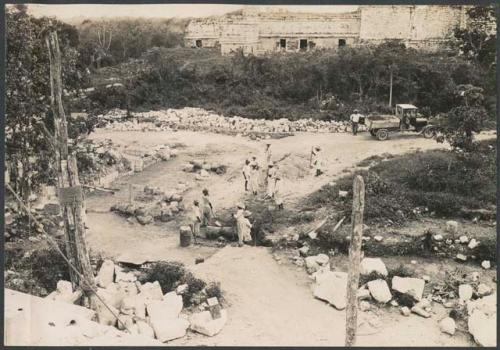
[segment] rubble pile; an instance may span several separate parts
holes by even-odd
[[[119,203],[112,206],[110,210],[116,212],[120,215],[126,217],[130,223],[138,222],[142,225],[147,225],[155,221],[166,222],[173,220],[176,215],[185,210],[182,193],[189,187],[184,183],[180,182],[174,192],[164,191],[158,187],[154,188],[149,186],[145,186],[142,192],[138,194],[134,197],[134,202],[130,203]]]
[[[74,146],[79,166],[79,177],[81,182],[88,185],[100,185],[106,177],[112,174],[117,174],[126,172],[132,170],[132,165],[129,159],[115,149],[111,140],[106,140],[98,142],[94,142],[93,140],[86,139]]]
[[[221,175],[225,174],[227,170],[227,166],[219,163],[207,163],[206,161],[196,160],[192,160],[187,163],[183,165],[182,170],[185,172],[197,173],[195,179],[199,181],[206,179],[210,177],[210,173],[215,173],[213,174]]]
[[[202,131],[230,134],[242,134],[247,135],[251,134],[268,133],[316,132],[333,133],[346,132],[349,125],[347,121],[328,121],[308,119],[290,120],[284,118],[272,120],[260,119],[250,119],[237,116],[227,117],[199,108],[186,107],[181,109],[171,109],[145,112],[133,114],[133,120],[126,120],[127,111],[116,109],[97,117],[107,122],[105,129],[117,131],[150,131],[179,130]]]
[[[63,231],[64,223],[60,211],[60,207],[55,194],[56,190],[54,186],[43,186],[39,195],[33,195],[30,207],[30,211],[32,215],[36,220],[31,220],[23,211],[18,209],[16,204],[12,202],[6,202],[5,207],[4,221],[5,225],[4,236],[7,241],[25,238],[28,236],[29,241],[38,241],[40,238],[36,235],[41,235],[44,231],[49,234],[56,237],[63,235]]]
[[[185,336],[188,329],[208,336],[212,336],[220,332],[227,320],[226,310],[222,309],[216,297],[209,298],[203,291],[199,293],[202,297],[197,298],[196,303],[188,309],[184,309],[183,296],[190,288],[188,284],[178,284],[174,290],[165,294],[158,281],[142,283],[137,279],[141,272],[137,270],[126,270],[110,260],[104,260],[96,278],[97,289],[98,294],[118,317],[120,321],[100,302],[96,310],[97,320],[100,324],[116,327],[120,330],[126,330],[133,335],[139,335],[165,342]],[[70,302],[74,293],[69,282],[60,281],[57,291],[48,296],[49,299]],[[63,289],[59,291],[60,284]]]
[[[360,286],[357,293],[360,311],[368,312],[378,305],[389,305],[393,307],[398,307],[402,315],[407,316],[414,314],[424,318],[431,318],[437,314],[433,309],[433,303],[438,303],[452,310],[450,314],[464,314],[467,319],[468,329],[478,344],[484,346],[494,346],[496,342],[496,293],[492,287],[485,283],[479,283],[479,271],[466,276],[458,272],[455,279],[448,277],[441,281],[432,281],[428,275],[420,278],[393,275],[392,278],[383,262],[380,258],[363,258],[361,262],[361,276],[375,278]],[[327,254],[322,254],[307,256],[309,249],[302,248],[295,250],[291,259],[296,266],[305,267],[314,282],[312,286],[312,292],[315,298],[325,301],[340,311],[346,308],[347,273],[339,271],[333,271]],[[456,324],[456,318],[447,317],[439,320],[438,325],[441,331],[451,336],[455,334]],[[448,288],[443,293],[443,284]]]

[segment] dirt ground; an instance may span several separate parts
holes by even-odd
[[[112,195],[92,195],[87,198],[87,224],[90,228],[88,238],[91,250],[113,258],[136,258],[148,260],[175,260],[183,262],[205,278],[219,281],[230,305],[228,309],[229,321],[221,333],[211,338],[190,333],[187,337],[168,343],[174,345],[343,345],[345,314],[312,297],[310,280],[304,271],[286,263],[280,264],[273,258],[269,249],[250,247],[239,248],[228,246],[222,249],[200,246],[180,248],[178,230],[181,219],[164,224],[140,225],[130,223],[108,210],[112,204],[128,199],[128,183],[161,187],[166,190],[174,188],[179,181],[189,185],[183,199],[188,207],[194,198],[199,198],[204,187],[209,188],[216,213],[220,209],[232,209],[245,195],[241,171],[245,160],[253,155],[263,161],[265,141],[253,141],[243,137],[185,131],[173,132],[106,132],[99,129],[91,138],[98,140],[109,138],[116,144],[129,144],[134,142],[135,147],[149,147],[166,143],[181,143],[185,145],[176,158],[151,166],[144,171],[118,180],[112,186],[121,190]],[[411,151],[433,149],[445,146],[416,135],[396,135],[388,141],[378,142],[367,134],[360,134],[356,137],[348,134],[301,134],[277,140],[270,140],[274,161],[290,153],[278,166],[284,177],[284,189],[285,206],[293,206],[297,200],[316,190],[360,161],[370,156],[383,153],[400,154]],[[440,332],[437,323],[447,312],[443,308],[428,321],[414,315],[406,318],[395,312],[379,310],[381,326],[375,334],[360,335],[357,345],[402,346],[474,346],[466,330],[450,337]],[[194,159],[219,162],[228,166],[227,173],[222,176],[211,174],[209,180],[195,181],[195,174],[182,172],[183,164]],[[313,145],[321,145],[326,168],[325,176],[314,177],[308,167],[310,150]],[[193,265],[196,257],[205,257],[205,263]]]

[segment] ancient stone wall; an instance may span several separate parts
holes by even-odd
[[[410,5],[379,5],[377,6],[360,6],[356,12],[328,14],[294,13],[285,11],[269,12],[260,12],[252,10],[243,10],[229,15],[193,20],[188,26],[186,40],[187,46],[213,47],[219,45],[223,54],[242,48],[245,53],[259,54],[269,52],[290,52],[320,48],[336,48],[343,45],[351,46],[366,43],[378,43],[391,39],[401,40],[409,46],[430,49],[438,47],[452,32],[453,28],[465,25],[464,6]]]

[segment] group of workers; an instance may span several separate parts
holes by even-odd
[[[212,220],[215,217],[212,203],[210,199],[208,189],[203,189],[202,196],[200,200],[194,200],[193,203],[191,223],[190,225],[194,240],[200,235],[200,227],[204,227],[208,225]]]
[[[282,178],[278,173],[277,162],[273,162],[272,159],[271,144],[267,143],[266,146],[264,159],[265,163],[262,170],[255,156],[252,157],[251,160],[247,159],[243,168],[242,172],[244,179],[244,187],[245,191],[257,196],[262,176],[264,177],[264,184],[266,188],[266,192],[265,199],[273,199],[280,210],[283,209],[283,201],[281,195],[280,197],[282,186]]]
[[[265,198],[273,200],[279,210],[283,210],[282,186],[282,177],[279,175],[277,163],[272,160],[271,144],[267,142],[264,157],[264,163],[262,167],[259,163],[256,156],[252,156],[251,159],[246,159],[242,171],[244,182],[244,188],[245,192],[249,192],[253,195],[257,195],[260,185],[263,176],[266,189]],[[194,200],[193,205],[193,215],[191,223],[191,227],[195,241],[200,233],[200,227],[206,226],[215,218],[213,206],[207,189],[203,189],[201,200]],[[242,246],[244,242],[248,242],[252,240],[250,233],[252,225],[248,218],[250,214],[246,209],[245,205],[241,203],[237,205],[236,213],[232,216],[236,219],[236,226],[238,238],[238,245]],[[324,166],[320,146],[314,146],[311,151],[309,168],[313,169],[316,177],[322,175]],[[356,108],[350,118],[353,135],[357,135],[360,119],[364,117]]]

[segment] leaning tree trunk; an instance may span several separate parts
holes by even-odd
[[[58,195],[63,215],[67,257],[79,273],[79,275],[70,269],[71,280],[74,287],[80,287],[91,300],[91,305],[94,298],[92,291],[94,287],[94,278],[91,266],[85,238],[84,207],[82,188],[79,181],[76,157],[68,152],[68,144],[67,123],[62,101],[62,90],[61,57],[58,40],[57,32],[51,32],[46,39],[49,52],[50,68],[51,103],[54,120],[54,137],[56,164],[56,168],[58,175]]]

